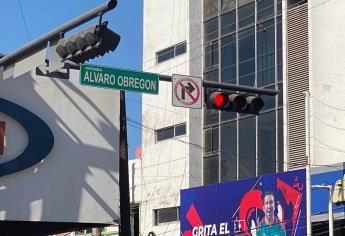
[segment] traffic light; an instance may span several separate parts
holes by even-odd
[[[62,39],[58,43],[56,50],[57,53],[61,59],[61,61],[70,60],[78,64],[94,58],[98,56],[102,56],[106,53],[110,51],[114,51],[117,47],[120,40],[120,36],[114,32],[107,28],[107,22],[93,25],[85,29],[80,31],[73,35]]]
[[[237,93],[233,93],[221,91],[208,91],[205,96],[206,100],[206,104],[208,108],[221,110],[226,111],[230,111],[242,113],[259,114],[259,111],[263,108],[264,104],[263,100],[259,97],[252,95],[246,95]]]

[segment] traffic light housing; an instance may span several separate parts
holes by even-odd
[[[222,91],[216,91],[212,90],[207,92],[205,97],[206,99],[206,105],[208,108],[234,112],[254,114],[259,114],[259,112],[264,106],[264,101],[260,97],[252,95],[246,95],[237,93],[233,93]]]
[[[73,35],[65,38],[60,39],[56,48],[57,53],[61,59],[61,61],[70,60],[78,64],[94,58],[98,56],[102,56],[106,53],[110,51],[114,51],[117,47],[120,40],[120,36],[111,30],[107,28],[107,22],[103,22],[105,23],[92,25],[85,29],[80,31]]]

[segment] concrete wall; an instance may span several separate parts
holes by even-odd
[[[143,95],[142,120],[143,125],[142,140],[142,151],[141,202],[140,231],[142,235],[147,235],[151,230],[157,234],[172,235],[180,235],[178,222],[154,226],[154,209],[171,207],[180,205],[180,190],[190,186],[191,176],[196,175],[192,171],[191,165],[195,165],[190,160],[190,142],[194,141],[191,137],[191,123],[195,121],[191,119],[191,112],[185,108],[172,107],[172,94],[170,82],[160,82],[159,95]],[[183,0],[167,0],[163,1],[147,0],[144,4],[144,35],[143,70],[169,75],[173,74],[194,75],[200,75],[201,70],[191,74],[191,48],[190,39],[198,37],[200,41],[199,30],[191,36],[191,26],[200,28],[200,19],[194,20],[191,25],[191,10],[195,1]],[[155,130],[177,124],[187,122],[187,134],[174,139],[155,142]],[[157,64],[156,59],[156,52],[187,40],[187,53],[161,63]],[[201,133],[192,135],[200,141]],[[201,54],[199,50],[197,60],[201,60]],[[199,168],[201,157],[198,155],[199,161]],[[196,12],[201,10],[195,9],[194,16]],[[199,147],[198,154],[202,153]],[[198,169],[199,174],[202,169]]]
[[[0,177],[0,220],[68,222],[112,223],[119,220],[119,190],[118,186],[119,134],[119,91],[80,86],[78,70],[70,70],[70,79],[50,78],[36,75],[36,71],[32,70],[14,78],[10,76],[6,80],[0,73],[0,97],[15,103],[40,117],[49,127],[52,131],[54,136],[54,146],[50,153],[42,161],[27,169]],[[0,168],[2,173],[2,164],[17,157],[25,148],[29,140],[25,129],[15,120],[4,113],[0,113],[0,120],[6,120],[5,145],[5,155],[1,156]]]
[[[202,185],[202,151],[201,147],[203,146],[203,134],[202,109],[190,109],[189,114],[189,137],[190,141],[193,145],[189,145],[189,170],[190,176],[189,183],[190,187],[194,187]],[[198,0],[190,0],[189,15],[189,53],[190,61],[189,74],[198,77],[202,77],[202,73],[203,69],[202,66],[203,58],[202,56],[203,50],[201,46],[203,41],[201,36],[202,34],[202,1]]]
[[[325,164],[345,162],[345,146],[344,144],[345,136],[345,58],[344,54],[345,50],[345,45],[344,41],[345,37],[345,23],[344,19],[345,3],[343,0],[334,0],[330,1],[316,0],[309,1],[310,17],[310,29],[309,31],[311,52],[310,57],[311,72],[310,76],[311,108],[311,140],[312,160],[314,164]]]

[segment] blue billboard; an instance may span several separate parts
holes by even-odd
[[[181,235],[186,236],[207,236],[230,235],[238,235],[259,236],[268,235],[272,236],[279,235],[306,235],[306,213],[305,170],[298,170],[287,172],[267,175],[230,182],[205,186],[183,190],[181,190],[181,202],[180,219]]]
[[[316,186],[325,185],[332,185],[333,216],[335,220],[341,219],[345,219],[345,209],[343,204],[339,204],[344,201],[342,182],[344,185],[345,167],[345,163],[338,163],[340,164],[326,165],[319,167],[312,168],[311,173],[311,186],[312,184],[311,193],[311,202],[312,220],[313,222],[322,221],[327,221],[329,216],[328,215],[328,211],[329,193],[327,189],[318,187]]]

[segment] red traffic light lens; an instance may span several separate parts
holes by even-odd
[[[224,106],[225,102],[225,99],[224,94],[220,93],[219,93],[215,95],[214,100],[214,105],[218,108],[222,108],[220,107]]]
[[[226,93],[220,92],[212,92],[209,96],[209,100],[211,107],[212,107],[216,109],[221,109],[227,106],[228,102],[228,98]]]

